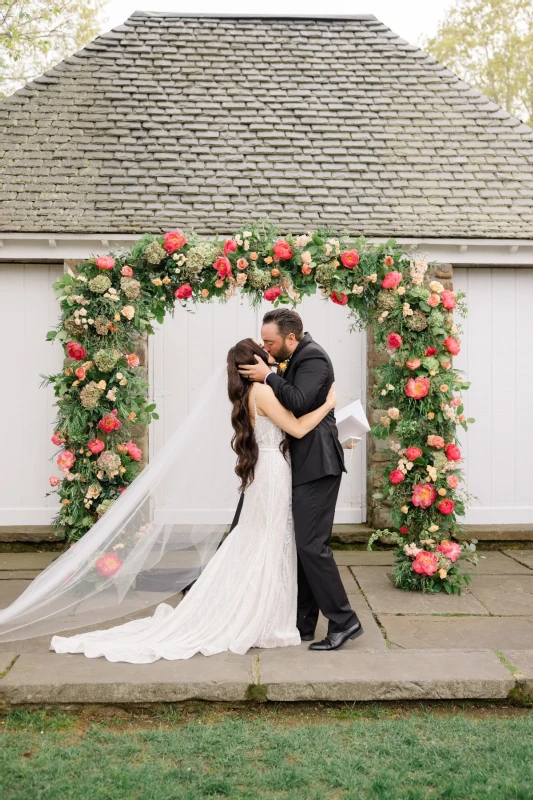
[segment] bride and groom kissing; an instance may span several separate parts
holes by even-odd
[[[351,607],[329,544],[342,473],[346,471],[333,411],[337,401],[332,364],[326,352],[304,330],[299,314],[283,307],[266,313],[261,331],[263,347],[249,337],[230,349],[227,360],[228,385],[233,431],[232,447],[237,456],[236,472],[241,482],[241,499],[230,533],[176,608],[161,602],[152,617],[137,619],[106,630],[97,630],[68,637],[54,636],[49,647],[59,653],[82,653],[91,658],[103,656],[110,661],[148,663],[164,658],[172,660],[189,658],[196,653],[210,655],[227,651],[244,654],[252,647],[274,648],[310,641],[309,650],[334,651],[364,632],[357,616]],[[319,611],[328,621],[327,635],[322,641],[314,641]],[[285,368],[275,374],[270,367],[276,362]]]

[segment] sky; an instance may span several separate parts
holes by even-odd
[[[195,0],[194,4],[180,0],[109,0],[107,8],[107,24],[103,26],[108,30],[122,23],[135,10],[169,11],[187,13],[196,12],[200,13],[285,14],[319,15],[324,14],[372,14],[396,33],[413,44],[419,44],[423,36],[434,34],[447,9],[454,4],[453,0]]]

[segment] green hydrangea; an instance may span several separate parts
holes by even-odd
[[[163,247],[156,241],[154,241],[149,244],[144,252],[144,256],[146,260],[149,264],[158,264],[167,257],[167,254]]]
[[[96,507],[96,510],[98,517],[102,517],[111,507],[115,502],[112,498],[107,498],[101,503]]]
[[[207,242],[201,242],[188,250],[187,256],[187,260],[181,268],[186,277],[194,277],[202,270],[204,266],[210,266],[216,258],[216,248],[211,244]]]
[[[253,267],[247,271],[249,285],[250,284],[253,288],[260,289],[266,289],[270,284],[271,280],[271,276],[269,272]]]
[[[102,390],[95,381],[91,381],[83,387],[80,393],[80,401],[82,406],[87,409],[94,409],[98,404],[102,394]]]
[[[109,349],[99,349],[94,355],[93,359],[97,367],[104,372],[111,372],[121,354],[118,351]]]
[[[109,320],[102,316],[97,316],[94,323],[96,332],[100,335],[105,336],[109,333],[109,325],[111,324]]]
[[[119,455],[110,451],[106,450],[101,453],[96,462],[98,467],[103,470],[109,475],[112,476],[117,473],[119,468],[121,465],[121,460]]]
[[[326,263],[318,265],[315,271],[315,277],[317,282],[321,285],[328,285],[331,280],[332,280],[336,273],[336,268],[332,261]]]
[[[438,371],[440,366],[439,362],[436,358],[432,357],[423,357],[422,360],[422,366],[429,371],[433,370]]]
[[[64,327],[68,334],[73,337],[79,336],[79,335],[82,330],[82,326],[80,322],[80,325],[76,324],[74,316],[71,316],[64,320]]]
[[[137,299],[139,297],[141,285],[139,281],[135,279],[128,277],[122,277],[120,282],[121,288],[128,300],[132,301]]]
[[[439,472],[446,463],[447,465],[448,460],[445,453],[441,451],[434,453],[433,460],[434,465]]]
[[[429,324],[433,327],[442,328],[444,324],[444,315],[438,309],[432,309],[429,319]]]
[[[89,280],[88,285],[89,289],[95,293],[99,294],[103,294],[110,288],[112,283],[110,279],[106,274],[100,274]]]
[[[415,309],[412,316],[407,316],[405,319],[405,323],[411,330],[419,332],[426,329],[428,326],[428,318],[426,314],[420,309]]]
[[[381,290],[377,296],[377,305],[379,309],[391,311],[397,308],[398,304],[398,295],[390,291],[386,290]]]

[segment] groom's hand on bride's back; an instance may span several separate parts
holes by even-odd
[[[256,363],[255,365],[246,364],[248,365],[238,365],[239,374],[251,381],[264,382],[265,377],[271,372],[270,367],[258,355],[254,355]]]

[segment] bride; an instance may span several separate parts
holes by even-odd
[[[229,351],[227,359],[228,393],[232,405],[231,418],[233,429],[232,447],[237,455],[236,472],[246,493],[238,524],[213,556],[192,587],[175,608],[167,603],[160,603],[152,616],[134,620],[111,628],[82,633],[67,637],[53,636],[50,647],[58,653],[84,653],[88,658],[104,657],[111,662],[151,663],[161,658],[172,660],[189,658],[198,653],[210,655],[226,651],[243,654],[251,647],[271,648],[300,644],[300,636],[296,626],[297,566],[291,506],[291,471],[286,434],[300,439],[314,428],[338,402],[334,387],[330,389],[325,404],[298,419],[281,405],[268,385],[251,383],[240,375],[237,365],[254,364],[256,355],[268,364],[268,354],[252,338],[241,341]]]

